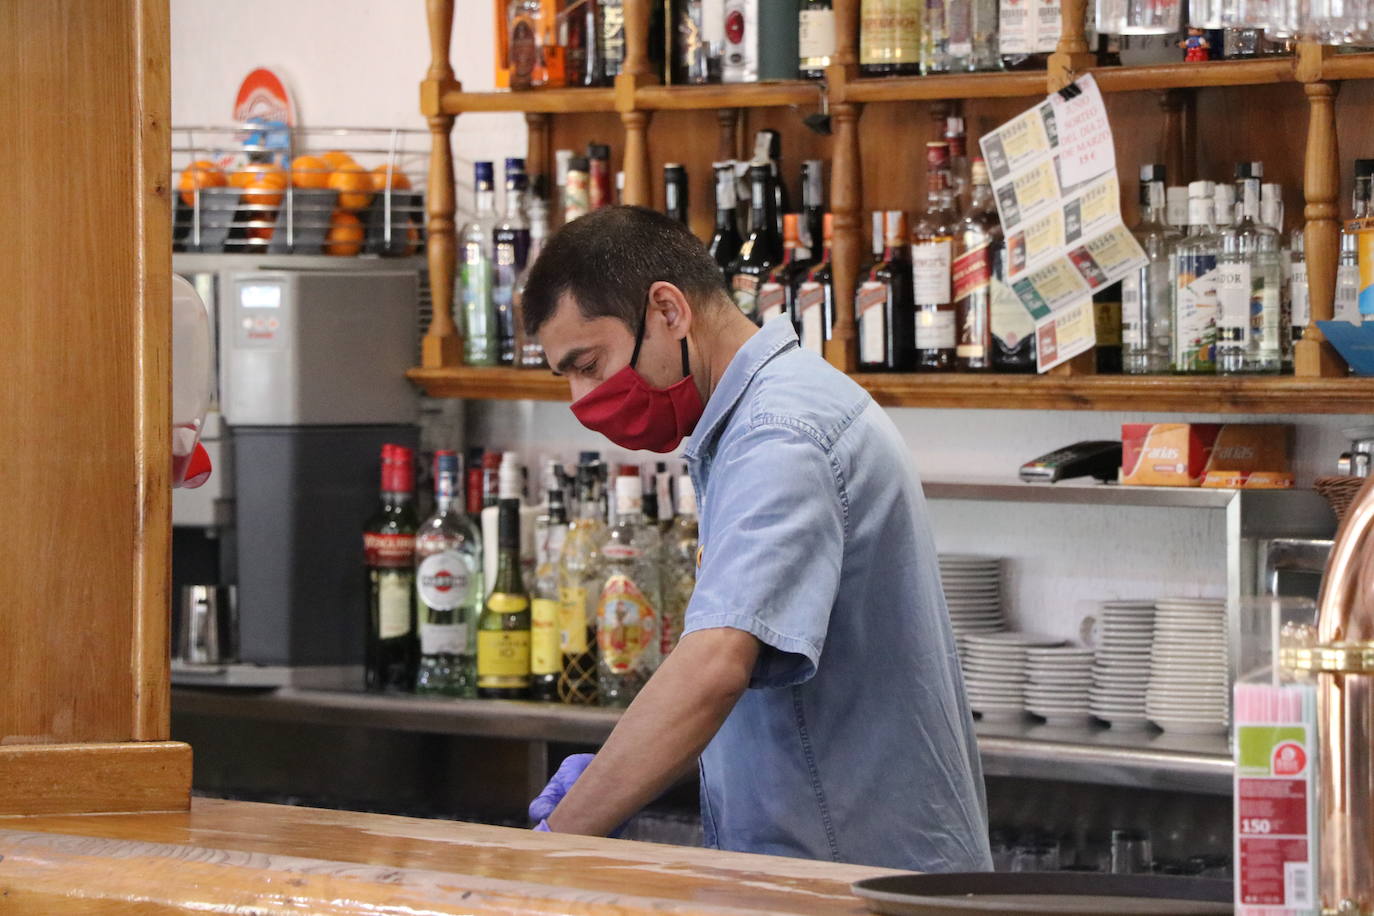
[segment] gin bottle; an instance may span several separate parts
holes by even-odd
[[[1235,192],[1237,219],[1221,232],[1217,282],[1218,304],[1216,351],[1217,372],[1221,374],[1254,373],[1278,373],[1282,368],[1280,236],[1278,232],[1260,221],[1260,190],[1263,170],[1260,162],[1237,163]]]
[[[1123,281],[1122,298],[1123,369],[1128,374],[1164,373],[1169,369],[1171,325],[1170,318],[1170,256],[1181,234],[1166,222],[1165,207],[1166,172],[1163,165],[1152,164],[1140,167],[1140,220],[1133,231],[1148,259],[1147,263],[1129,274]]]
[[[493,297],[493,268],[491,254],[491,235],[495,219],[495,194],[493,180],[493,165],[489,162],[476,162],[474,190],[476,211],[474,219],[462,228],[460,246],[460,270],[461,320],[464,336],[464,359],[466,364],[477,366],[495,366],[498,357],[496,312]]]
[[[1186,236],[1179,242],[1171,259],[1172,290],[1171,299],[1172,321],[1171,366],[1175,372],[1186,374],[1214,374],[1217,301],[1217,266],[1219,243],[1213,224],[1213,187],[1211,182],[1197,181],[1189,184],[1189,224]]]
[[[475,628],[483,597],[480,535],[464,511],[458,496],[458,457],[454,451],[435,452],[435,512],[418,529],[415,544],[417,571],[417,609],[421,654],[415,692],[470,697],[476,697]]]
[[[601,548],[601,584],[597,605],[598,684],[601,706],[627,707],[658,666],[661,657],[660,582],[657,551],[652,549],[641,514],[642,489],[638,477],[623,476],[616,478],[615,506],[616,522]]]
[[[497,362],[502,365],[515,365],[517,357],[517,342],[516,289],[526,266],[530,243],[530,231],[524,204],[527,182],[523,158],[507,158],[506,163],[505,196],[505,214],[493,231],[493,276],[492,295],[497,327]]]

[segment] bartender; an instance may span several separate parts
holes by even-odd
[[[624,449],[672,452],[681,444],[701,505],[697,580],[679,645],[638,694],[598,754],[568,758],[530,811],[542,830],[592,835],[609,834],[676,781],[698,766],[705,842],[709,847],[927,871],[969,871],[990,869],[983,780],[922,490],[903,440],[884,411],[852,380],[800,345],[786,317],[757,328],[732,302],[717,266],[698,238],[668,216],[638,207],[611,207],[574,220],[549,240],[529,276],[522,307],[525,330],[538,337],[554,370],[569,380],[576,418]]]

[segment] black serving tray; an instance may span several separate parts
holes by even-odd
[[[1013,873],[983,872],[969,873],[897,875],[868,879],[855,883],[852,888],[872,912],[892,916],[959,916],[979,912],[1033,914],[1052,916],[1075,914],[1109,914],[1113,916],[1208,916],[1233,913],[1234,886],[1230,880],[1150,875],[1120,875],[1067,872]]]

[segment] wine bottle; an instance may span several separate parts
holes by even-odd
[[[743,243],[738,224],[734,161],[714,162],[716,215],[714,233],[707,248],[720,269],[724,272],[738,255]]]
[[[419,647],[416,633],[415,586],[415,549],[418,521],[413,503],[414,477],[413,454],[410,448],[389,444],[382,448],[382,477],[380,506],[364,527],[363,541],[369,584],[369,615],[365,653],[365,684],[370,691],[410,691],[414,689]]]
[[[686,226],[689,222],[688,184],[686,169],[680,163],[668,163],[664,165],[665,214]]]
[[[734,301],[742,313],[757,323],[759,319],[757,296],[759,285],[769,269],[782,259],[782,242],[777,222],[771,177],[771,165],[751,165],[749,172],[751,199],[750,233],[727,272]]]
[[[912,298],[908,234],[905,213],[895,210],[884,213],[884,249],[879,259],[859,275],[855,299],[859,344],[859,365],[863,371],[907,371],[914,365],[914,306]]]
[[[832,226],[832,214],[826,214],[823,223],[823,245],[821,256],[803,271],[798,274],[794,296],[797,321],[800,326],[800,346],[824,357],[825,343],[830,339],[834,321],[834,302],[833,269],[831,258]]]
[[[502,499],[499,504],[499,549],[498,570],[493,587],[486,601],[478,625],[477,644],[477,695],[485,698],[522,699],[528,697],[531,680],[531,630],[530,599],[522,582],[520,555],[520,502],[515,499]]]

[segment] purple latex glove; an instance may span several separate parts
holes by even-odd
[[[595,754],[577,754],[566,757],[543,791],[529,804],[528,813],[531,820],[540,823],[538,829],[548,830],[546,821],[569,790],[594,758]]]

